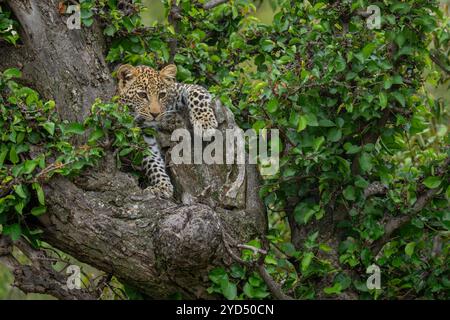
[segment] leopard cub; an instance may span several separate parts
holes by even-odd
[[[212,106],[212,96],[206,89],[198,85],[180,83],[176,82],[177,67],[171,64],[158,71],[146,66],[134,66],[127,64],[120,66],[117,71],[118,85],[118,94],[120,98],[120,102],[129,106],[133,112],[137,121],[141,122],[143,126],[157,127],[158,122],[170,114],[187,108],[190,121],[194,129],[199,128],[207,132],[219,127]],[[173,196],[173,186],[166,171],[164,158],[156,139],[152,135],[144,137],[153,155],[144,158],[143,163],[145,174],[149,181],[150,185],[147,190],[160,197],[169,198]]]

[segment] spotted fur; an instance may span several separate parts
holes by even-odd
[[[175,65],[171,64],[158,71],[146,66],[132,66],[127,64],[119,67],[117,71],[118,83],[118,92],[121,102],[131,107],[137,121],[143,123],[144,126],[155,126],[163,117],[186,108],[188,109],[190,121],[193,127],[211,133],[211,129],[217,128],[218,124],[212,108],[211,109],[212,98],[209,92],[204,88],[198,85],[179,83],[175,80],[177,70]],[[144,136],[153,154],[143,160],[143,166],[147,177],[150,183],[149,191],[159,196],[170,198],[173,194],[173,187],[165,168],[163,155],[155,137]]]

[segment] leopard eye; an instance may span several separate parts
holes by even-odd
[[[140,98],[144,99],[148,99],[148,96],[146,92],[142,91],[141,91],[137,93]]]
[[[165,91],[161,91],[160,93],[159,91],[159,99],[164,99],[166,97],[167,93]]]

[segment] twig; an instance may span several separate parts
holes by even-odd
[[[249,261],[246,261],[241,258],[236,254],[235,254],[231,248],[230,243],[225,238],[225,236],[227,236],[231,238],[230,234],[229,236],[222,228],[222,240],[225,247],[230,256],[236,261],[240,263],[249,267],[254,267],[254,263]]]
[[[393,233],[400,228],[412,220],[426,205],[439,191],[439,188],[435,188],[429,190],[417,199],[410,211],[409,215],[404,215],[399,217],[395,217],[391,219],[385,224],[384,229],[384,233],[383,237],[375,241],[372,245],[372,251],[376,256],[386,243],[390,241]],[[448,171],[448,167],[450,163],[450,156],[444,162],[437,170],[440,174],[444,174]]]
[[[258,264],[257,268],[259,272],[259,273],[267,285],[272,294],[276,299],[281,300],[295,300],[290,296],[286,295],[282,290],[279,284],[274,281],[274,280],[266,270],[263,264]]]
[[[171,7],[169,12],[168,19],[169,22],[173,27],[175,34],[175,35],[168,40],[169,44],[170,55],[169,56],[169,63],[173,63],[177,50],[178,42],[176,38],[176,34],[178,33],[179,29],[179,23],[178,25],[179,19],[180,21],[182,17],[181,13],[181,9],[178,6],[176,0],[172,0],[171,3]]]
[[[259,248],[257,248],[253,246],[243,244],[239,244],[235,246],[241,249],[245,249],[252,250],[255,254],[260,253],[264,255],[267,255],[267,251]]]
[[[434,55],[430,53],[429,56],[432,61],[443,71],[448,75],[450,75],[450,71],[443,63],[439,58]]]
[[[228,1],[229,0],[211,0],[204,4],[203,7],[206,11],[207,10],[211,9]]]
[[[267,250],[257,248],[249,245],[241,244],[235,244],[234,246],[241,249],[247,249],[252,250],[256,253],[261,253],[261,255],[257,261],[246,261],[241,258],[235,253],[233,251],[229,242],[226,238],[227,237],[231,239],[233,238],[222,229],[222,239],[225,247],[227,251],[234,260],[250,268],[257,270],[260,275],[267,285],[274,298],[281,300],[293,300],[292,297],[284,293],[281,287],[272,277],[266,270],[264,266],[264,259],[267,254]],[[263,241],[264,243],[267,241]]]

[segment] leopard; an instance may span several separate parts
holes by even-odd
[[[120,103],[128,106],[136,121],[143,128],[150,127],[158,129],[158,123],[169,115],[175,113],[188,114],[189,120],[195,132],[204,132],[205,136],[210,135],[219,127],[212,105],[213,97],[205,87],[197,84],[190,84],[176,81],[177,69],[176,64],[169,64],[158,71],[151,67],[144,65],[134,66],[130,64],[124,64],[117,67],[116,76],[118,80],[117,91]],[[144,157],[142,164],[143,172],[150,185],[145,190],[154,195],[161,198],[172,198],[174,194],[174,188],[165,165],[164,155],[156,137],[152,135],[144,134],[144,139],[151,151],[149,156]]]

